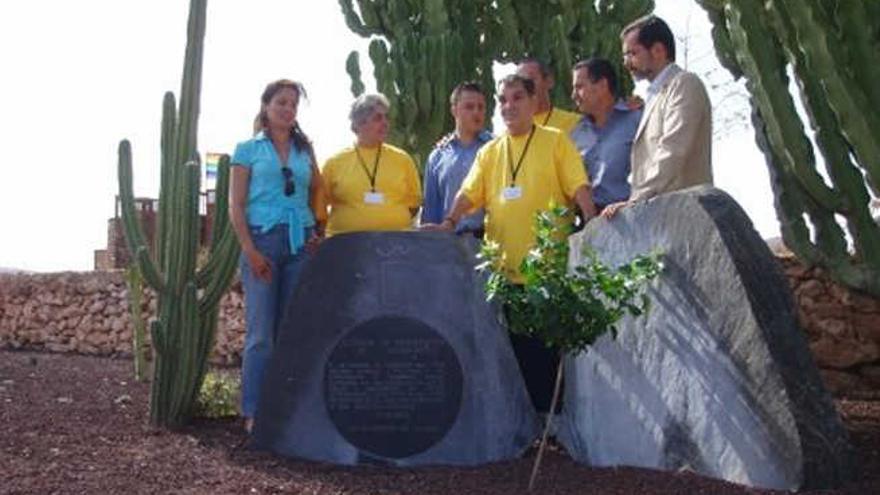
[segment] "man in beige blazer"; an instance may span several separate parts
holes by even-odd
[[[711,155],[712,123],[710,102],[705,88],[698,76],[682,69],[675,63],[675,42],[672,32],[663,20],[654,16],[647,16],[628,25],[622,32],[624,65],[636,79],[646,79],[650,81],[645,108],[634,138],[631,151],[631,196],[629,201],[609,205],[601,214],[608,219],[626,205],[665,193],[701,184],[712,184]]]

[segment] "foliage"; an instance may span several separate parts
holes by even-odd
[[[549,211],[538,212],[535,219],[536,247],[530,251],[521,264],[521,272],[526,281],[521,285],[513,284],[508,279],[499,246],[491,242],[485,243],[480,254],[484,261],[477,268],[488,272],[486,290],[490,300],[497,300],[505,305],[510,332],[541,338],[549,346],[555,346],[566,352],[581,352],[608,330],[616,336],[615,324],[626,314],[637,316],[642,314],[649,308],[649,300],[644,290],[649,281],[656,278],[663,269],[659,253],[639,256],[629,263],[614,270],[606,266],[591,252],[586,253],[586,263],[569,268],[569,246],[567,237],[571,232],[570,224],[564,221],[567,213],[565,208],[552,206]]]
[[[495,300],[504,304],[509,331],[541,339],[548,346],[557,347],[562,354],[583,352],[602,335],[610,331],[616,339],[616,323],[625,315],[639,316],[648,310],[650,301],[644,291],[647,284],[663,271],[659,253],[639,256],[629,263],[613,270],[601,263],[593,252],[586,252],[586,262],[570,267],[568,237],[572,230],[567,208],[550,206],[549,211],[537,212],[535,220],[536,244],[519,266],[524,279],[523,285],[511,284],[500,246],[492,242],[484,243],[479,256],[484,260],[477,269],[488,273],[486,289],[489,300]],[[553,415],[548,415],[528,485],[529,491],[533,489],[551,428]],[[560,359],[549,411],[555,411],[560,392],[564,362]]]
[[[161,163],[158,224],[154,259],[147,245],[134,207],[131,148],[126,139],[119,144],[119,191],[126,242],[144,280],[158,295],[157,317],[151,321],[150,329],[155,359],[151,392],[150,421],[157,426],[175,427],[185,423],[191,414],[206,368],[216,329],[219,301],[232,279],[238,255],[238,245],[226,214],[229,178],[229,157],[224,155],[219,164],[216,194],[217,199],[210,258],[201,268],[196,262],[199,243],[199,213],[200,175],[199,156],[196,147],[206,12],[206,0],[191,0],[180,104],[178,109],[172,92],[165,93],[162,118]]]
[[[390,141],[412,152],[421,164],[441,134],[452,129],[453,121],[449,113],[449,94],[458,83],[468,80],[479,81],[486,92],[488,114],[492,115],[495,91],[492,67],[494,62],[514,62],[526,56],[539,57],[554,69],[557,83],[552,97],[558,106],[570,107],[570,69],[577,60],[594,55],[602,56],[617,63],[624,91],[629,91],[631,84],[621,66],[621,47],[619,32],[625,24],[653,10],[653,0],[600,0],[593,3],[570,0],[339,0],[348,28],[361,36],[370,38],[369,55],[373,64],[377,90],[387,96],[392,104]],[[356,96],[364,91],[358,53],[353,50],[346,61],[346,69],[352,81],[352,92]]]
[[[880,65],[880,29],[876,20],[880,14],[880,2],[809,0],[698,0],[714,24],[713,35],[716,51],[724,66],[736,77],[745,77],[751,100],[757,141],[767,160],[784,242],[805,262],[826,268],[835,279],[854,288],[880,296],[880,228],[870,214],[871,197],[880,195],[880,103]],[[813,147],[789,89],[791,74],[795,79],[827,178],[819,172]]]
[[[207,418],[224,418],[237,416],[240,393],[240,376],[236,373],[220,371],[208,371],[205,375],[196,403],[196,416]]]

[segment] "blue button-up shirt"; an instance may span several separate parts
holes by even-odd
[[[630,185],[628,181],[630,170],[630,154],[632,143],[640,121],[642,110],[632,110],[623,102],[618,102],[613,108],[612,112],[604,126],[599,129],[589,117],[584,116],[571,133],[571,137],[580,153],[591,182],[593,201],[600,208],[612,203],[628,200],[630,193]]]
[[[477,135],[476,139],[467,145],[463,145],[457,137],[434,149],[429,156],[425,166],[424,177],[424,202],[421,217],[421,223],[440,223],[449,211],[464,179],[470,170],[479,149],[487,142],[492,139],[492,135],[486,130]],[[473,231],[483,229],[483,218],[484,214],[482,210],[473,214],[462,217],[455,228],[457,232]]]
[[[647,92],[646,107],[660,91],[668,78],[670,77],[673,70],[674,63],[669,63],[650,83]]]
[[[271,140],[264,132],[260,132],[253,138],[237,145],[231,161],[232,166],[244,166],[250,170],[246,217],[248,224],[252,227],[258,227],[262,233],[268,232],[273,226],[280,224],[288,224],[290,248],[295,253],[304,243],[303,229],[315,225],[315,220],[309,205],[309,193],[312,173],[309,154],[304,150],[297,150],[292,143],[286,165],[293,171],[294,193],[289,196],[284,195],[285,181],[278,155]]]

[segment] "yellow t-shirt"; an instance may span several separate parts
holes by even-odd
[[[492,140],[481,148],[469,173],[463,182],[460,193],[465,195],[475,208],[485,207],[486,211],[485,225],[486,237],[499,243],[505,258],[505,266],[512,281],[522,282],[519,266],[527,253],[535,244],[534,222],[535,214],[541,210],[547,210],[551,202],[557,205],[572,206],[575,191],[580,187],[589,184],[580,156],[571,140],[557,129],[535,126],[534,135],[517,174],[515,185],[520,188],[521,196],[517,199],[506,199],[503,193],[513,182],[513,171],[522,154],[529,134],[514,137],[504,134]]]
[[[567,111],[553,106],[549,111],[533,115],[533,122],[538,125],[555,128],[561,130],[565,135],[569,135],[573,129],[577,126],[582,117],[580,114]]]
[[[327,235],[356,231],[405,230],[412,226],[411,210],[421,205],[421,188],[419,176],[412,157],[402,149],[384,143],[379,147],[368,148],[360,147],[349,147],[328,159],[321,169],[328,196],[330,208],[327,227]],[[375,174],[375,193],[382,196],[380,201],[375,195],[368,199],[365,195],[371,192],[371,177],[377,154],[381,147],[381,152]],[[358,152],[363,162],[358,157]]]

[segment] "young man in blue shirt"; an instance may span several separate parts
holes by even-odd
[[[451,111],[455,121],[455,131],[440,141],[427,159],[424,171],[424,199],[421,223],[440,224],[451,207],[462,182],[473,164],[477,151],[487,142],[492,139],[492,135],[484,129],[486,118],[486,100],[481,88],[476,82],[464,82],[455,87],[450,97]],[[483,234],[483,214],[482,210],[461,219],[456,226],[456,234],[470,233],[481,238]]]
[[[606,59],[593,58],[577,63],[572,69],[573,81],[572,98],[583,116],[570,135],[580,153],[590,179],[593,199],[597,212],[601,212],[607,205],[629,200],[630,186],[628,179],[631,168],[631,146],[638,127],[642,112],[640,108],[634,109],[619,97],[618,80],[612,64]]]

